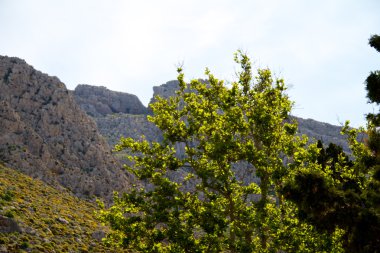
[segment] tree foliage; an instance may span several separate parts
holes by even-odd
[[[365,82],[366,86],[367,94],[367,99],[368,97],[370,103],[376,103],[378,106],[380,103],[380,70],[376,70],[378,71],[371,71]],[[369,114],[368,113],[367,118],[369,122],[372,126],[380,126],[380,112],[376,113],[378,114]],[[378,35],[373,35],[369,40],[369,45],[375,48],[380,54],[380,36]],[[377,150],[380,150],[380,146],[379,149]],[[379,141],[379,139],[376,140]]]
[[[296,173],[292,180],[287,181],[283,189],[286,198],[294,202],[299,207],[298,216],[299,218],[311,224],[320,231],[333,233],[337,227],[344,230],[343,243],[346,252],[377,252],[380,243],[378,235],[380,231],[379,206],[378,183],[377,179],[370,177],[374,171],[367,164],[371,156],[368,148],[356,140],[357,130],[349,129],[347,125],[344,129],[345,133],[349,134],[349,140],[351,144],[355,148],[353,153],[356,155],[356,160],[351,162],[341,149],[332,144],[326,149],[322,147],[318,159],[322,167],[316,170],[312,169],[303,170]],[[327,152],[332,149],[332,153]]]
[[[163,132],[164,139],[163,143],[149,142],[143,138],[139,140],[123,137],[115,150],[128,150],[130,163],[125,167],[144,183],[142,187],[137,187],[126,194],[115,194],[114,204],[109,208],[104,208],[99,217],[114,229],[114,233],[108,235],[108,241],[130,249],[146,252],[277,252],[281,250],[289,252],[339,252],[340,247],[339,240],[341,231],[335,230],[333,238],[323,233],[317,233],[313,227],[297,219],[296,207],[290,202],[285,201],[281,192],[284,180],[297,170],[318,166],[316,162],[318,151],[316,144],[305,148],[308,139],[296,136],[297,126],[289,116],[293,104],[286,95],[286,87],[282,79],[274,79],[269,69],[258,69],[254,79],[249,58],[239,51],[234,59],[242,68],[237,74],[238,80],[228,85],[213,76],[210,71],[206,70],[207,82],[192,80],[188,85],[184,80],[182,69],[178,69],[179,89],[176,96],[165,99],[156,96],[156,102],[151,105],[154,114],[148,118]]]
[[[374,48],[380,53],[380,36],[378,35],[372,35],[369,40],[369,45]]]
[[[379,114],[367,114],[368,124],[367,132],[368,138],[366,145],[357,141],[358,131],[364,131],[364,129],[350,129],[347,122],[341,132],[347,135],[352,152],[354,160],[350,161],[347,155],[343,153],[341,149],[332,144],[326,149],[318,142],[320,152],[317,159],[321,169],[315,170],[311,168],[297,172],[283,187],[283,194],[299,207],[298,216],[301,220],[305,221],[314,226],[320,231],[333,233],[337,227],[344,231],[343,244],[345,252],[380,252],[380,133],[379,129],[380,123],[380,118]],[[371,102],[379,104],[380,100],[379,91],[380,91],[379,70],[370,74],[366,81],[367,96]],[[370,45],[379,51],[379,36],[375,35],[370,38]]]

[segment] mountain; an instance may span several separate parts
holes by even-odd
[[[98,196],[110,198],[113,190],[122,190],[130,187],[130,177],[122,170],[121,166],[111,153],[111,149],[104,138],[100,134],[94,121],[80,107],[65,86],[57,77],[53,77],[36,70],[23,60],[12,57],[0,56],[0,160],[9,167],[16,169],[28,175],[42,180],[58,187],[62,186],[71,190],[79,196]]]
[[[67,90],[65,86],[57,77],[53,77],[36,70],[21,59],[12,57],[0,56],[0,160],[9,167],[16,169],[33,177],[38,178],[58,188],[64,187],[69,189],[79,196],[98,196],[110,199],[113,190],[122,191],[130,187],[133,179],[121,168],[120,160],[112,154],[110,146],[115,145],[121,136],[139,138],[143,135],[150,141],[161,141],[162,137],[159,130],[147,120],[148,110],[135,95],[111,91],[104,87],[97,87],[89,85],[80,85],[73,91]],[[347,152],[348,146],[343,136],[339,135],[340,127],[307,119],[297,118],[299,125],[299,133],[318,139],[322,139],[326,144],[332,142],[341,145]],[[159,95],[163,97],[173,96],[178,88],[178,81],[170,81],[162,85],[154,87],[154,96]]]
[[[110,147],[117,143],[121,136],[139,138],[143,135],[150,141],[162,141],[162,136],[158,128],[146,119],[150,112],[135,95],[111,91],[105,88],[88,85],[80,85],[73,91],[69,91],[59,79],[40,72],[19,58],[0,56],[0,238],[0,252],[117,252],[121,250],[107,247],[100,241],[109,228],[101,226],[96,220],[94,213],[98,209],[94,204],[77,197],[89,198],[93,200],[94,195],[110,200],[113,190],[122,191],[133,186],[133,178],[121,169],[122,154],[113,154]],[[340,133],[340,127],[308,119],[296,118],[299,123],[299,134],[305,134],[316,139],[322,139],[325,144],[331,142],[341,145],[347,152],[348,146],[344,138]],[[155,96],[167,97],[174,95],[178,87],[178,81],[171,81],[153,88]],[[243,172],[239,172],[240,167],[236,165],[237,174],[242,180],[253,181],[258,179],[251,177],[246,177]],[[183,177],[180,170],[171,176],[178,178]]]

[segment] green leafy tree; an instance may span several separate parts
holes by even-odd
[[[304,169],[297,172],[285,183],[282,192],[286,197],[298,206],[298,218],[316,227],[319,231],[333,233],[338,228],[343,229],[343,245],[345,252],[380,252],[380,147],[379,114],[367,114],[368,126],[367,130],[368,138],[367,145],[357,141],[358,133],[365,129],[350,129],[347,122],[341,132],[347,135],[354,160],[350,161],[340,148],[332,144],[326,149],[318,142],[320,152],[317,160],[321,167]],[[372,103],[380,104],[380,85],[379,70],[371,73],[366,81],[367,96]],[[370,45],[374,47],[380,52],[380,46],[379,36],[375,35],[370,38]]]
[[[304,147],[308,139],[295,136],[298,126],[288,117],[293,104],[285,93],[286,89],[283,79],[274,79],[269,69],[259,69],[254,79],[250,62],[246,55],[239,52],[234,60],[241,65],[241,71],[237,73],[238,81],[227,85],[206,70],[207,83],[195,80],[185,84],[183,70],[178,68],[179,89],[176,96],[165,99],[156,96],[156,102],[151,105],[153,116],[149,116],[149,120],[162,130],[164,141],[160,143],[140,139],[122,138],[116,147],[116,151],[127,150],[131,155],[127,157],[132,163],[125,167],[144,183],[144,187],[138,187],[123,195],[115,194],[113,207],[103,209],[99,216],[113,228],[114,232],[108,235],[108,241],[130,249],[146,252],[276,252],[283,250],[290,252],[339,252],[339,231],[332,237],[317,233],[312,226],[301,222],[296,217],[296,208],[292,203],[284,201],[283,196],[280,192],[284,179],[297,167],[314,166],[318,150],[316,145],[311,145],[307,151]]]

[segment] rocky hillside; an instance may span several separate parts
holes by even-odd
[[[129,177],[121,170],[117,160],[112,156],[109,145],[99,133],[95,123],[77,104],[65,86],[58,78],[49,76],[38,71],[24,61],[17,58],[0,56],[0,160],[9,167],[17,169],[35,178],[39,178],[56,186],[60,185],[70,189],[79,196],[89,196],[93,195],[107,197],[112,196],[112,190],[122,190],[129,187]]]
[[[331,125],[331,124],[321,122],[311,119],[304,119],[296,117],[298,123],[299,133],[307,135],[308,137],[316,140],[320,140],[326,145],[330,143],[336,144],[342,147],[345,152],[351,153],[346,138],[340,134],[342,126]],[[360,141],[363,141],[364,135],[360,135],[359,138]]]
[[[110,145],[114,146],[120,139],[120,137],[131,137],[135,139],[141,138],[141,136],[145,136],[146,139],[150,141],[161,141],[162,137],[159,129],[152,123],[147,120],[147,115],[116,114],[112,114],[104,117],[100,117],[94,118],[96,122],[100,132],[108,141]]]
[[[111,91],[106,88],[102,86],[78,85],[75,89],[73,93],[76,101],[80,106],[84,110],[91,116],[96,117],[101,116],[105,116],[112,113],[141,114],[147,114],[147,109],[141,102],[136,95],[129,94],[120,92]]]
[[[96,220],[95,213],[98,209],[96,205],[76,197],[66,190],[60,191],[53,188],[40,181],[24,175],[12,169],[6,168],[0,165],[0,252],[122,252],[121,249],[110,248],[105,246],[101,240],[108,231],[108,228],[103,226]]]

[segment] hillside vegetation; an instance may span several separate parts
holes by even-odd
[[[39,180],[33,179],[12,169],[0,165],[0,252],[120,252],[122,251],[114,248],[106,247],[100,239],[108,229],[102,225],[95,219],[96,204],[85,201],[74,196],[65,190],[57,190],[47,185]],[[16,232],[4,232],[10,229],[6,224],[13,223],[13,230]]]

